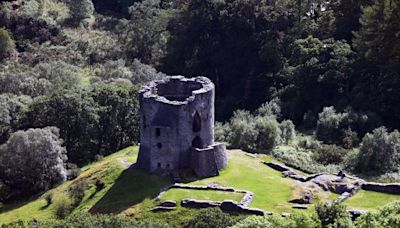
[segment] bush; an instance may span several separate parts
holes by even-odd
[[[46,200],[47,204],[47,206],[51,205],[53,201],[53,194],[51,193],[47,193],[46,195],[45,193],[44,199]]]
[[[354,112],[352,109],[346,110],[342,113],[337,113],[334,107],[325,107],[319,115],[317,126],[316,134],[317,138],[325,143],[332,144],[342,145],[346,148],[352,148],[358,146],[358,135],[363,135],[367,132],[372,130],[378,126],[381,121],[377,115],[373,113],[362,113]]]
[[[209,209],[203,209],[199,211],[198,212],[184,227],[191,228],[218,228],[229,227],[233,225],[237,222],[238,218],[222,212],[219,208],[211,208]]]
[[[29,227],[34,228],[51,228],[55,227],[62,228],[101,228],[99,227],[106,228],[126,228],[130,227],[141,228],[167,228],[168,226],[159,222],[153,220],[151,221],[136,221],[132,219],[117,215],[94,215],[89,213],[83,212],[73,213],[73,214],[62,220],[51,220],[35,222],[31,223]]]
[[[231,227],[234,228],[285,228],[289,227],[294,228],[314,228],[320,226],[320,221],[313,215],[311,216],[307,214],[299,213],[294,213],[289,216],[290,217],[284,218],[281,216],[276,215],[263,217],[261,216],[250,216]]]
[[[68,191],[69,195],[72,199],[75,206],[81,202],[85,195],[85,191],[87,190],[89,186],[86,179],[81,179],[74,181]]]
[[[228,142],[229,139],[230,127],[229,123],[226,123],[224,124],[220,122],[216,122],[215,125],[214,133],[215,141],[218,142]]]
[[[396,227],[400,227],[400,220],[399,216],[400,212],[400,204],[398,203],[394,203],[389,205],[388,205],[381,209],[377,211],[371,211],[366,213],[362,215],[357,219],[355,223],[356,227],[363,228],[368,228],[372,227],[377,228]]]
[[[291,120],[285,120],[281,122],[279,126],[281,133],[281,135],[282,143],[287,144],[289,144],[294,139],[296,135],[295,126]]]
[[[3,28],[0,28],[0,61],[7,57],[11,54],[15,47],[15,44],[13,39],[11,35],[8,31]]]
[[[35,193],[47,190],[55,185],[65,181],[67,177],[67,171],[65,167],[65,162],[67,159],[65,147],[62,146],[63,142],[59,137],[59,130],[54,127],[49,127],[42,129],[30,129],[26,131],[18,131],[12,134],[10,138],[0,149],[0,166],[4,180],[15,192],[26,193]]]
[[[345,149],[341,147],[333,145],[323,145],[319,151],[315,153],[316,160],[321,163],[326,165],[331,164],[340,164],[344,159],[345,158],[348,151]]]
[[[65,195],[60,195],[55,201],[53,204],[54,209],[56,217],[60,219],[63,219],[67,217],[71,212],[73,208],[71,199]]]
[[[362,140],[356,166],[356,171],[361,172],[368,172],[381,174],[387,172],[399,171],[400,159],[399,148],[400,150],[400,134],[397,130],[389,133],[385,127],[381,127],[376,129],[371,133],[366,134]]]
[[[318,204],[315,209],[318,216],[321,222],[322,227],[331,227],[350,228],[354,227],[350,215],[346,210],[346,206],[342,205],[338,203],[327,203],[323,204]]]
[[[233,148],[240,148],[246,150],[251,151],[255,149],[258,135],[258,132],[255,126],[255,122],[253,121],[254,117],[247,111],[239,110],[235,111],[233,116],[230,120],[230,129],[231,131],[229,135],[229,142]]]
[[[259,151],[269,151],[279,144],[281,140],[280,135],[281,137],[281,131],[279,127],[278,122],[274,119],[269,118],[271,117],[257,117],[255,120],[255,127],[258,132],[256,142],[256,150]]]

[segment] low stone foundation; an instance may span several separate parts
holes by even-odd
[[[387,184],[370,182],[366,182],[364,183],[363,183],[361,188],[364,190],[368,190],[373,191],[386,193],[395,194],[400,194],[400,184],[396,183]]]

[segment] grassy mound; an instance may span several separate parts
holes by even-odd
[[[154,199],[162,188],[172,183],[171,178],[150,175],[140,170],[128,169],[129,164],[136,163],[138,147],[129,147],[83,168],[82,174],[76,179],[65,183],[43,194],[26,201],[7,205],[0,205],[0,225],[18,220],[28,220],[37,219],[42,220],[55,218],[56,202],[67,197],[71,197],[70,190],[85,182],[83,197],[74,203],[72,213],[87,211],[94,213],[109,213],[120,214],[135,218],[151,218],[162,219],[169,223],[180,224],[182,220],[190,218],[196,211],[179,207],[174,212],[158,213],[149,212],[149,209],[157,204]],[[217,183],[221,185],[251,191],[256,195],[250,206],[274,212],[292,212],[292,204],[287,202],[296,192],[296,182],[287,178],[282,178],[281,173],[274,170],[263,164],[259,160],[249,156],[239,150],[233,150],[228,152],[229,160],[228,167],[221,172],[220,176],[208,178],[191,182],[188,184],[201,185],[206,185],[210,183]],[[162,196],[161,200],[175,200],[179,202],[184,198],[206,199],[217,201],[228,199],[239,201],[243,196],[242,194],[216,191],[171,189]],[[373,209],[384,205],[400,198],[400,196],[366,191],[360,191],[357,195],[344,202],[349,208],[368,209]],[[318,199],[318,201],[334,200],[338,195],[327,193]],[[52,203],[48,205],[46,198],[49,193],[52,197]],[[271,157],[263,155],[262,160],[272,160]],[[103,183],[103,188],[98,188],[98,182]],[[312,205],[308,211],[312,211]],[[176,218],[180,218],[179,222]]]

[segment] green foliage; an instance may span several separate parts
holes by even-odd
[[[67,176],[67,171],[65,167],[65,161],[67,160],[65,147],[62,146],[63,142],[59,137],[59,129],[52,127],[48,127],[43,129],[30,129],[26,131],[18,131],[12,134],[8,141],[0,147],[0,165],[1,175],[6,183],[13,190],[13,194],[16,195],[35,193],[46,190],[66,180]]]
[[[376,228],[393,227],[399,227],[400,225],[399,212],[400,214],[400,205],[399,203],[395,203],[384,207],[384,208],[377,211],[372,211],[365,214],[361,215],[362,216],[355,221],[356,227],[364,228],[368,228],[372,227]]]
[[[338,164],[342,163],[345,158],[345,157],[348,152],[347,150],[341,147],[333,145],[323,145],[320,150],[316,153],[315,152],[316,160],[319,162],[326,165],[331,164]]]
[[[256,149],[260,151],[260,150],[264,150],[269,151],[271,150],[281,142],[281,130],[280,130],[278,122],[274,119],[269,117],[256,117],[255,122],[255,129],[257,129],[258,133],[256,141]]]
[[[301,120],[305,114],[310,110],[314,112],[321,109],[328,104],[336,103],[346,98],[351,88],[351,75],[353,71],[352,66],[354,59],[354,53],[349,45],[343,41],[336,41],[332,39],[321,40],[312,36],[308,36],[307,38],[295,40],[290,46],[290,55],[286,64],[284,65],[279,74],[288,81],[286,86],[279,92],[284,106],[284,114],[296,122]]]
[[[131,219],[126,218],[116,215],[94,215],[87,213],[74,213],[74,214],[65,219],[61,220],[40,221],[35,223],[32,223],[31,227],[37,228],[41,227],[46,228],[56,227],[61,228],[87,228],[110,227],[130,227],[145,228],[149,227],[160,228],[164,228],[168,227],[168,226],[157,221],[145,221],[137,222]]]
[[[191,228],[220,228],[229,227],[237,222],[237,218],[234,217],[222,212],[219,208],[211,208],[209,209],[203,209],[187,223],[184,227]]]
[[[288,144],[294,140],[296,136],[296,133],[295,126],[291,120],[285,120],[281,122],[279,126],[281,133],[281,137],[282,143],[287,144]]]
[[[268,216],[250,216],[243,220],[235,224],[232,228],[309,228],[311,227],[316,228],[320,227],[320,221],[314,215],[310,215],[301,213],[294,213],[289,216],[290,217],[284,218],[278,215]]]
[[[138,140],[139,135],[138,98],[138,91],[136,87],[132,86],[104,85],[99,85],[94,88],[86,89],[79,89],[68,91],[64,91],[45,97],[38,99],[32,104],[23,121],[23,127],[57,126],[60,130],[60,136],[64,139],[67,149],[70,162],[80,164],[93,160],[96,154],[106,155],[121,148],[131,145]]]
[[[143,63],[151,63],[156,65],[159,63],[160,59],[164,57],[166,50],[166,45],[169,37],[169,33],[167,29],[168,24],[173,17],[176,10],[162,6],[162,0],[145,0],[143,1],[138,1],[129,8],[130,20],[122,21],[118,28],[124,36],[123,38],[124,42],[127,46],[127,55],[129,59],[136,58],[140,59]]]
[[[359,172],[364,172],[376,173],[381,174],[385,172],[389,172],[398,171],[400,160],[398,149],[400,145],[400,133],[396,130],[392,132],[388,132],[385,127],[381,127],[376,129],[371,133],[366,134],[362,140],[359,154],[357,159],[357,163],[355,169]]]
[[[66,218],[72,211],[73,207],[73,203],[71,199],[67,196],[66,195],[62,195],[58,197],[54,203],[54,212],[57,218],[62,219]]]
[[[10,33],[10,32],[5,29],[0,27],[0,61],[7,57],[11,54],[15,47],[15,43]]]
[[[94,6],[91,0],[71,0],[70,3],[70,10],[72,18],[78,22],[78,23],[85,19],[92,17],[94,12]]]
[[[354,227],[350,215],[346,210],[346,206],[336,203],[327,203],[325,204],[318,204],[316,207],[316,212],[321,222],[323,228],[331,228],[329,227],[336,228],[350,228]]]

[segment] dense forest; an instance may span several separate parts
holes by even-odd
[[[115,0],[2,0],[0,7],[0,202],[12,202],[47,190],[68,179],[72,179],[79,175],[80,167],[128,146],[139,143],[138,91],[143,83],[169,75],[206,76],[214,82],[216,89],[216,139],[227,143],[230,148],[240,148],[249,152],[268,153],[290,165],[307,172],[343,169],[351,173],[381,181],[400,181],[400,99],[400,1],[394,0]],[[273,151],[277,145],[296,145],[297,151]]]

